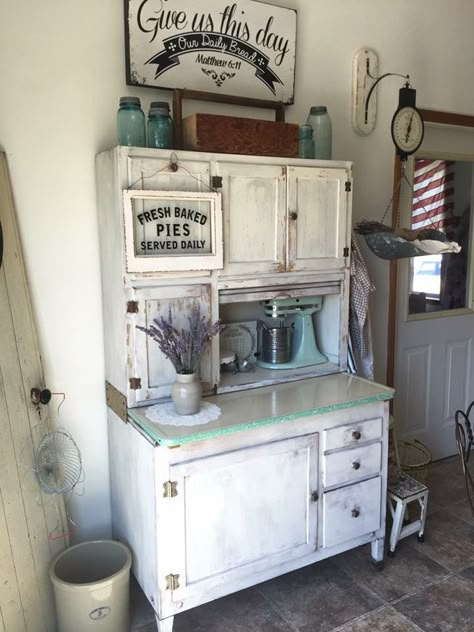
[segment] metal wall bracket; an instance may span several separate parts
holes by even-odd
[[[127,423],[127,406],[126,397],[117,389],[108,382],[106,380],[105,384],[106,396],[106,401],[107,405],[123,422]]]
[[[354,55],[353,62],[352,93],[352,127],[359,134],[366,135],[371,133],[375,127],[376,121],[377,95],[375,89],[371,96],[370,100],[367,104],[367,99],[370,91],[378,76],[378,57],[374,50],[369,48],[364,47],[356,51]]]

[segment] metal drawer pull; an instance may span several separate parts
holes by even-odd
[[[353,431],[352,435],[353,439],[357,441],[360,440],[361,436],[361,432],[359,431]]]
[[[311,498],[312,502],[317,502],[319,498],[319,495],[317,491],[315,491],[311,494]]]
[[[356,470],[359,470],[361,466],[360,462],[356,462],[358,461],[352,463],[352,468]]]
[[[298,216],[296,212],[291,212],[290,215],[290,219],[294,221],[296,220]]]
[[[352,517],[355,518],[359,517],[360,515],[360,510],[356,508],[355,507],[352,511]]]

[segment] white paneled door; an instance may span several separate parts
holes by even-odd
[[[35,437],[40,439],[42,426],[46,424],[47,408],[37,409],[30,401],[30,388],[43,386],[43,377],[18,236],[7,172],[5,155],[0,153],[0,217],[3,247],[0,268],[0,632],[52,632],[55,628],[54,604],[48,573],[49,560],[67,544],[63,538],[53,539],[52,534],[64,533],[62,499],[41,494],[34,473],[34,457]]]
[[[456,454],[454,415],[457,409],[465,410],[474,398],[474,344],[473,277],[473,225],[461,234],[466,218],[473,217],[474,195],[472,162],[451,156],[447,163],[452,173],[444,178],[449,184],[449,201],[454,199],[454,210],[447,207],[445,224],[442,228],[463,246],[460,254],[399,259],[398,274],[395,375],[395,419],[398,436],[417,439],[429,447],[435,460]],[[415,217],[416,194],[412,205],[411,191],[406,186],[402,190],[401,209],[406,211],[403,225],[409,225],[412,206]],[[420,192],[418,197],[425,198],[420,208],[429,216],[434,198]],[[409,181],[413,178],[413,162],[409,161]],[[427,154],[418,159],[427,162],[431,155]],[[435,220],[442,215],[440,210]],[[429,170],[434,171],[430,163]]]

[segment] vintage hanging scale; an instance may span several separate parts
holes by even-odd
[[[424,123],[420,112],[416,107],[416,90],[410,87],[408,82],[399,91],[399,103],[392,119],[391,130],[392,138],[401,161],[406,161],[408,156],[416,152],[421,145],[424,135]]]

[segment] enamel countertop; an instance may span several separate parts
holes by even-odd
[[[174,446],[219,436],[270,424],[286,422],[310,415],[316,415],[393,398],[394,390],[386,386],[355,376],[344,373],[306,379],[299,381],[214,396],[205,399],[220,407],[221,413],[218,419],[203,425],[189,426],[174,426],[156,423],[146,417],[147,407],[128,409],[128,415],[153,441],[165,446]]]

